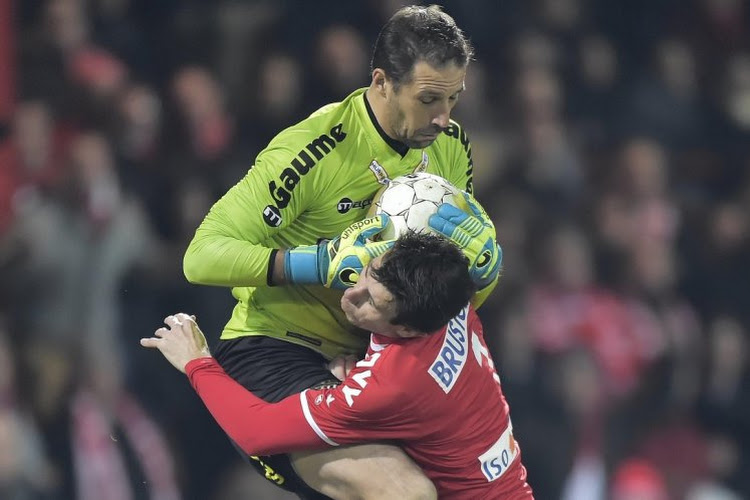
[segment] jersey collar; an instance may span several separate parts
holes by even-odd
[[[395,151],[403,158],[410,151],[407,145],[399,141],[392,138],[386,134],[377,120],[375,115],[367,98],[366,91],[362,95],[366,111],[371,122],[382,139]]]

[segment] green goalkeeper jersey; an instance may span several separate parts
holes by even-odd
[[[229,339],[250,335],[264,335],[310,347],[330,358],[340,354],[361,353],[366,346],[369,332],[359,330],[348,323],[340,307],[342,292],[318,286],[268,286],[269,262],[273,249],[315,244],[322,238],[334,238],[352,223],[364,218],[375,194],[389,179],[416,171],[425,171],[442,176],[461,189],[472,191],[472,165],[470,144],[463,129],[454,121],[427,149],[397,149],[378,125],[366,101],[364,88],[351,93],[343,102],[326,105],[306,119],[278,134],[260,154],[246,176],[215,203],[197,230],[184,258],[184,274],[193,283],[234,287],[232,292],[238,303],[220,338]]]

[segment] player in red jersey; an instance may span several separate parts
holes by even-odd
[[[509,412],[494,365],[483,338],[482,326],[472,307],[467,305],[474,290],[463,255],[452,243],[440,237],[413,233],[398,239],[391,250],[369,263],[356,285],[346,291],[340,303],[349,321],[358,327],[378,332],[372,334],[367,355],[350,371],[342,384],[335,388],[309,389],[274,404],[258,399],[228,376],[209,354],[203,335],[190,315],[180,314],[166,318],[167,327],[156,330],[155,337],[141,340],[142,346],[158,348],[175,367],[188,374],[190,381],[220,426],[248,454],[269,454],[383,440],[399,444],[434,483],[441,499],[533,499],[520,456],[520,449],[513,436]]]

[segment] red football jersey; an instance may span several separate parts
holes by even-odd
[[[520,450],[513,437],[508,406],[502,393],[498,376],[483,337],[482,326],[472,308],[466,308],[440,332],[428,336],[408,339],[395,339],[373,334],[366,358],[359,362],[343,383],[335,389],[305,391],[301,398],[306,419],[322,439],[332,445],[387,440],[397,441],[436,485],[441,498],[463,499],[494,498],[512,499],[532,497],[520,459]]]
[[[520,458],[520,450],[513,436],[508,407],[500,387],[500,381],[485,343],[481,324],[472,308],[467,307],[439,332],[420,338],[396,339],[373,334],[366,358],[359,362],[341,385],[333,389],[308,390],[275,404],[266,403],[245,390],[225,374],[214,360],[207,358],[192,361],[186,368],[192,383],[222,428],[249,454],[270,454],[320,446],[326,443],[331,446],[388,440],[398,443],[435,484],[441,499],[533,499]]]

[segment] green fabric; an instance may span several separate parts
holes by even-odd
[[[315,244],[320,238],[334,238],[352,223],[365,217],[371,200],[381,186],[370,167],[374,159],[392,178],[412,172],[423,164],[423,151],[428,159],[426,171],[444,177],[461,189],[471,191],[472,168],[470,145],[463,131],[454,122],[429,148],[409,151],[403,158],[385,142],[368,116],[363,95],[366,89],[359,89],[342,102],[325,106],[301,122],[279,133],[259,155],[247,175],[215,204],[198,229],[184,257],[185,276],[194,283],[232,287],[238,303],[222,334],[223,339],[252,335],[266,335],[313,348],[328,357],[361,351],[366,345],[367,335],[348,324],[340,308],[341,291],[315,286],[266,286],[271,249]]]

